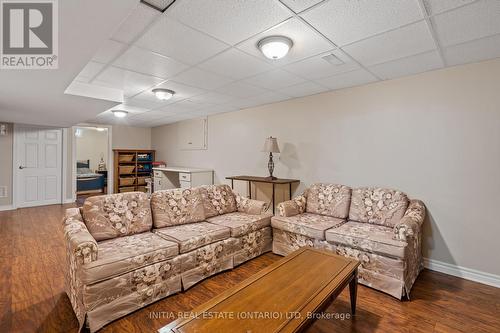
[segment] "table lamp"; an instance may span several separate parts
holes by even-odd
[[[269,153],[269,157],[268,168],[270,176],[266,179],[272,180],[276,180],[277,178],[273,176],[274,167],[273,154],[274,153],[280,153],[280,150],[277,142],[277,138],[273,138],[272,136],[268,138],[267,137],[264,147],[262,151],[264,152],[268,152]]]

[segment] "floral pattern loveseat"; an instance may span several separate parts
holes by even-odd
[[[408,296],[414,282],[423,266],[421,251],[422,225],[425,215],[425,206],[421,201],[408,199],[407,195],[397,190],[364,187],[352,189],[344,185],[326,184],[314,184],[302,195],[278,205],[278,214],[272,218],[273,238],[273,252],[280,255],[286,255],[301,247],[306,246],[330,250],[338,254],[358,259],[361,263],[359,270],[359,282],[370,287],[380,290],[400,299],[404,296]]]
[[[160,299],[188,288],[207,277],[240,264],[265,252],[271,251],[271,214],[266,213],[267,205],[263,202],[245,198],[233,193],[228,185],[212,185],[189,189],[179,189],[154,192],[149,200],[146,194],[137,192],[91,197],[86,200],[82,208],[69,208],[63,220],[63,226],[66,243],[66,291],[81,327],[85,324],[92,333],[114,320]]]

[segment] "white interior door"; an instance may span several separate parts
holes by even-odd
[[[16,126],[17,166],[17,207],[28,207],[61,203],[62,181],[62,129],[51,129],[20,125]]]

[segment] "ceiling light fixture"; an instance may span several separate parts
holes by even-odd
[[[152,91],[159,100],[168,100],[172,98],[175,93],[174,91],[167,89],[159,88],[155,88],[157,89],[153,89]]]
[[[106,130],[106,128],[100,127],[96,127],[96,130],[100,132],[102,132]]]
[[[292,48],[293,44],[292,40],[290,38],[283,36],[271,36],[263,39],[258,42],[258,47],[264,55],[268,58],[272,60],[276,60],[282,58],[287,55],[290,49]]]
[[[115,117],[119,118],[123,118],[127,116],[128,114],[128,112],[123,110],[113,110],[112,112]]]
[[[164,12],[176,1],[174,0],[141,0],[140,2],[163,13]]]

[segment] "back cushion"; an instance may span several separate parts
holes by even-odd
[[[330,216],[342,219],[347,218],[349,211],[349,207],[351,199],[351,188],[343,185],[329,184],[323,184],[314,184],[307,190],[307,197],[306,212]]]
[[[408,206],[409,201],[407,196],[405,193],[395,190],[380,188],[361,188],[353,189],[351,204],[349,215],[349,219],[354,221],[365,222],[393,227],[398,223],[403,216]]]
[[[85,202],[82,208],[83,217],[88,230],[97,241],[135,234],[151,230],[152,226],[152,219],[149,201],[147,194],[140,192],[125,193],[90,197]]]
[[[184,224],[202,221],[206,219],[202,199],[199,188],[194,188],[192,189],[173,189],[154,192],[151,197],[151,206],[153,215],[154,227],[156,228],[160,228],[168,226]]]
[[[207,218],[237,211],[237,205],[235,196],[233,193],[231,188],[227,185],[209,185],[200,187],[202,195],[205,212]]]

